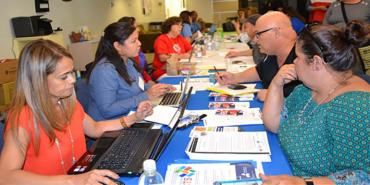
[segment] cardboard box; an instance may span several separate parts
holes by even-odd
[[[3,105],[8,105],[12,100],[13,96],[15,92],[15,82],[7,82],[9,83],[0,84],[0,106]]]
[[[16,76],[18,64],[18,60],[16,59],[6,59],[4,60],[0,60],[0,84],[1,84],[14,81],[16,80]]]

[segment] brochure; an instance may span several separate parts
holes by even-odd
[[[244,162],[226,163],[225,162],[219,163],[192,163],[176,164],[172,164],[168,165],[165,178],[165,184],[168,185],[214,185],[215,182],[226,182],[233,181],[252,180],[258,178],[258,173],[263,173],[263,169],[261,163],[253,161],[242,161]]]

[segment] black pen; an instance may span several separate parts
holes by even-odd
[[[205,114],[203,114],[199,116],[198,121],[200,121],[208,115]]]
[[[222,76],[220,76],[220,74],[215,66],[213,66],[216,73],[220,78],[222,81]]]
[[[200,121],[208,115],[205,114],[200,115],[197,119],[196,119],[189,122],[184,125],[184,127],[186,127],[192,124],[196,123]]]

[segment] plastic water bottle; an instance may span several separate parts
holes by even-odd
[[[139,181],[139,185],[163,185],[164,183],[163,179],[161,175],[161,174],[156,171],[156,163],[155,161],[151,159],[148,159],[143,162],[143,167],[144,171],[142,175],[140,176]]]

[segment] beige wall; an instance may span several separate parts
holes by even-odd
[[[209,22],[213,22],[213,5],[212,0],[188,0],[187,3],[187,9],[190,10],[194,10],[198,12],[199,17],[203,19],[204,21]]]
[[[96,32],[101,32],[108,19],[107,13],[110,8],[109,0],[83,0],[64,2],[61,0],[50,0],[49,5],[50,11],[46,13],[38,14],[50,19],[54,22],[52,22],[53,30],[60,26],[63,30],[63,33],[66,43],[69,43],[68,34],[72,31],[77,31],[83,25],[87,26],[92,30]],[[28,16],[37,15],[35,9],[34,0],[13,0],[6,3],[1,2],[0,11],[2,15],[0,18],[0,58],[14,58],[14,54],[12,52],[12,41],[14,37],[10,19],[13,17],[22,16]]]
[[[222,23],[224,23],[228,17],[233,17],[237,16],[238,5],[238,1],[236,0],[217,0],[213,2],[213,18],[214,24],[215,22],[218,27],[222,27]]]
[[[143,15],[141,7],[142,0],[75,0],[67,2],[63,2],[62,0],[49,0],[50,12],[39,14],[52,20],[53,29],[60,27],[62,28],[65,41],[68,45],[69,41],[68,35],[73,31],[78,31],[83,26],[87,26],[95,35],[99,35],[103,30],[105,26],[112,22],[116,21],[123,16],[132,16],[136,17],[139,24],[143,23],[145,25],[153,21],[162,21],[165,19],[164,4],[164,0],[151,0],[151,15]],[[12,0],[5,3],[2,0],[0,3],[0,10],[1,14],[0,19],[0,59],[5,58],[14,58],[12,51],[13,32],[10,20],[13,17],[38,15],[35,13],[34,0]],[[186,4],[188,10],[197,10],[199,15],[207,22],[212,22],[213,11],[212,10],[212,0],[187,0]]]

